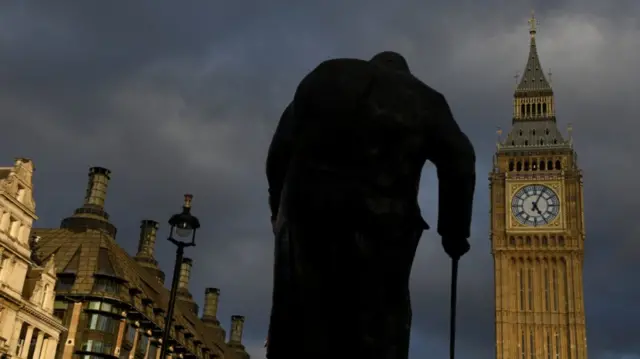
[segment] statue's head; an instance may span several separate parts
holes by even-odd
[[[406,60],[403,56],[398,53],[390,51],[385,51],[375,55],[370,61],[372,63],[382,67],[386,67],[398,71],[410,73],[408,64]]]

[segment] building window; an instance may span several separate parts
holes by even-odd
[[[111,343],[105,343],[100,341],[94,340],[88,340],[81,344],[81,351],[85,352],[89,352],[105,354],[112,354],[113,348]]]
[[[528,272],[527,284],[528,296],[528,308],[529,310],[533,310],[533,304],[534,300],[533,295],[533,269],[529,267]]]
[[[99,311],[113,314],[120,315],[123,310],[117,306],[107,302],[93,301],[87,303],[87,309],[93,311]]]
[[[529,345],[530,353],[530,359],[536,359],[535,354],[535,338],[534,331],[532,330],[530,330],[530,341]]]
[[[555,358],[558,359],[560,358],[561,339],[561,338],[557,331],[555,334],[556,339],[555,352]]]
[[[26,191],[23,185],[18,184],[17,199],[22,204],[25,198]]]
[[[114,294],[118,294],[120,289],[120,283],[116,280],[112,278],[106,277],[96,277],[94,280],[93,291],[97,292],[101,292]]]
[[[116,333],[119,327],[119,320],[113,318],[102,314],[92,313],[89,314],[86,322],[87,324],[87,329],[99,331],[114,334]]]
[[[120,356],[119,354],[119,359],[128,359],[130,354],[130,350],[122,348],[121,347]],[[156,358],[152,358],[150,359],[154,359]]]
[[[552,359],[552,349],[553,351],[552,345],[551,336],[549,332],[547,332],[547,359]]]
[[[146,335],[140,335],[139,338],[140,338],[137,345],[136,350],[136,354],[142,356],[143,358],[147,349],[147,346],[149,342],[149,337]]]
[[[519,289],[520,296],[519,300],[520,304],[520,310],[524,310],[525,308],[524,302],[525,300],[525,290],[524,281],[525,279],[524,274],[524,270],[521,268],[518,275],[519,279],[520,291]]]
[[[546,268],[544,268],[544,275],[545,295],[545,311],[548,311],[549,309],[550,295],[549,280],[548,273],[548,269]]]
[[[128,341],[133,345],[135,338],[136,332],[136,328],[130,324],[129,324],[127,328],[126,339]]]
[[[559,301],[559,296],[558,283],[557,272],[555,268],[554,268],[552,272],[552,280],[553,288],[552,288],[554,300],[553,298],[553,309],[554,311],[558,311]]]
[[[66,302],[62,301],[55,301],[54,304],[54,310],[53,315],[58,318],[62,321],[64,321],[64,319],[66,312],[68,308],[68,304]]]
[[[63,291],[70,291],[72,288],[75,282],[75,277],[76,276],[63,273],[59,274],[56,282],[55,289],[56,292]]]
[[[526,342],[525,333],[526,332],[522,331],[521,336],[521,345],[520,343],[521,349],[521,359],[526,359]]]
[[[17,239],[18,237],[20,225],[20,221],[12,217],[10,218],[10,222],[9,233],[10,237],[15,238]]]

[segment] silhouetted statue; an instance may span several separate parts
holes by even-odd
[[[336,59],[323,62],[299,83],[292,102],[283,113],[269,149],[267,171],[272,219],[276,236],[273,301],[267,349],[268,359],[296,358],[300,359],[317,358],[384,359],[407,358],[411,319],[409,280],[413,260],[422,231],[429,228],[422,218],[417,199],[422,168],[427,159],[437,166],[439,185],[439,208],[438,233],[442,236],[444,249],[452,257],[460,257],[468,251],[473,197],[475,185],[475,155],[472,145],[455,122],[444,96],[426,85],[412,75],[404,58],[394,52],[382,52],[369,61],[353,59]]]

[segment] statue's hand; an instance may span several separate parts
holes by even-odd
[[[470,250],[470,245],[467,239],[465,238],[446,237],[442,237],[442,245],[445,252],[453,259],[459,259]]]

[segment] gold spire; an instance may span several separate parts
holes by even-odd
[[[536,19],[535,16],[535,12],[533,9],[531,12],[531,17],[528,21],[528,22],[530,26],[529,32],[531,36],[531,37],[535,37],[535,35],[537,31],[537,25],[539,24]]]

